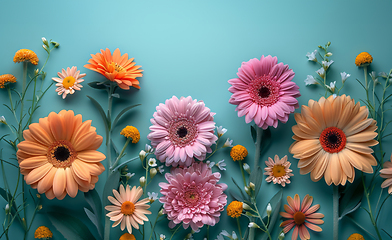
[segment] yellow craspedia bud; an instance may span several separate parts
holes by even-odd
[[[24,62],[28,61],[29,62],[33,64],[33,65],[37,65],[39,61],[39,60],[36,53],[34,51],[27,49],[21,49],[16,52],[14,57],[13,60],[15,63]]]
[[[118,239],[121,240],[136,240],[135,236],[133,234],[125,233]]]
[[[227,210],[227,215],[233,218],[236,218],[241,216],[243,209],[243,203],[238,201],[232,201],[227,207],[226,212]]]
[[[0,75],[0,88],[5,88],[5,84],[10,83],[15,83],[16,81],[16,77],[11,74],[3,74],[5,75]]]
[[[34,234],[34,237],[37,239],[48,239],[53,237],[53,235],[49,228],[45,226],[41,226],[37,228]]]
[[[356,66],[360,67],[364,67],[370,65],[370,64],[373,60],[372,56],[369,53],[365,52],[360,52],[362,53],[358,54],[355,60],[355,62]]]
[[[126,126],[120,133],[120,134],[128,138],[130,138],[132,139],[132,143],[136,143],[139,142],[140,138],[140,134],[137,128],[136,128],[132,126]]]
[[[361,234],[355,233],[351,235],[350,236],[347,240],[365,240],[363,236]]]
[[[248,151],[247,150],[244,146],[240,145],[235,145],[237,146],[232,147],[230,154],[230,155],[234,161],[242,160],[248,155]]]

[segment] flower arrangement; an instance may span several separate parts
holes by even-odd
[[[314,183],[322,179],[333,191],[333,239],[339,239],[339,221],[348,219],[375,239],[381,240],[384,233],[391,236],[388,230],[379,228],[377,222],[381,210],[392,192],[392,162],[384,159],[386,153],[383,145],[388,122],[386,116],[391,73],[367,73],[374,58],[367,52],[360,53],[355,59],[355,65],[364,70],[364,81],[357,80],[365,90],[366,99],[360,102],[341,92],[350,74],[340,72],[341,84],[330,80],[329,74],[334,62],[331,58],[330,42],[307,55],[308,61],[319,66],[314,76],[308,74],[304,85],[322,86],[325,95],[300,107],[297,99],[301,96],[298,85],[294,80],[295,72],[275,57],[263,56],[242,63],[235,78],[228,80],[231,96],[228,102],[234,106],[239,118],[244,116],[245,124],[250,124],[250,134],[254,143],[254,160],[249,159],[249,151],[253,146],[233,145],[233,140],[221,138],[229,131],[215,123],[215,113],[202,101],[189,96],[174,96],[158,104],[150,120],[149,133],[143,137],[135,125],[124,125],[121,131],[117,131],[126,115],[131,113],[139,104],[130,105],[119,111],[113,108],[118,100],[127,101],[122,95],[132,87],[139,90],[143,69],[126,53],[122,55],[118,48],[112,53],[108,48],[93,55],[84,67],[101,74],[96,76],[99,81],[88,82],[88,86],[98,91],[107,91],[107,107],[92,96],[86,96],[102,119],[105,135],[100,136],[90,120],[71,110],[61,110],[37,119],[34,115],[42,99],[55,83],[55,92],[63,98],[82,90],[86,75],[75,66],[64,68],[47,84],[44,68],[53,50],[59,47],[59,43],[42,37],[43,47],[48,56],[42,67],[31,71],[31,67],[39,65],[39,58],[33,50],[23,49],[16,52],[12,61],[23,64],[23,76],[21,89],[15,76],[6,73],[0,76],[0,92],[8,95],[10,102],[6,106],[15,118],[15,123],[1,116],[0,122],[10,129],[0,137],[0,142],[8,144],[15,157],[0,155],[4,186],[0,187],[0,195],[6,202],[2,236],[11,240],[10,226],[19,223],[24,232],[24,238],[53,239],[53,232],[46,226],[37,227],[33,235],[31,230],[36,214],[46,207],[41,199],[57,199],[59,204],[65,198],[83,195],[85,203],[82,221],[66,211],[60,205],[44,213],[54,228],[67,239],[113,239],[111,231],[121,232],[120,240],[132,239],[216,239],[209,231],[226,219],[237,224],[236,230],[226,228],[215,237],[219,240],[228,239],[234,240],[275,239],[281,240],[291,234],[291,239],[309,239],[313,236],[322,236],[324,212],[311,195],[287,197],[287,205],[283,201],[284,191],[295,178],[293,171],[295,161],[301,175],[308,174]],[[292,143],[288,150],[291,155],[281,157],[278,152],[273,156],[264,156],[264,151],[271,143],[271,129],[288,123],[290,116],[294,119]],[[222,176],[226,170],[226,162],[215,157],[219,150],[234,162],[238,162],[237,175],[242,177],[241,183],[232,177],[232,183],[222,182]],[[372,229],[362,226],[351,217],[365,200]],[[8,182],[5,163],[18,169],[18,181],[12,185]],[[140,139],[145,137],[149,142],[143,149],[138,149],[131,158],[123,158],[135,150]],[[264,194],[263,187],[275,186],[281,189],[270,196]],[[157,231],[159,225],[172,229],[170,238]],[[121,149],[113,138],[116,134],[125,137]],[[365,239],[362,235],[354,233],[347,239]],[[375,206],[370,195],[380,194]],[[151,192],[151,185],[159,186],[159,193]],[[103,142],[106,148],[104,153],[98,150]],[[95,187],[99,181],[103,182],[103,189]],[[272,185],[262,186],[263,178]],[[33,216],[27,214],[28,208],[32,208]],[[143,169],[134,173],[135,165]],[[34,202],[32,206],[25,203],[28,199]],[[134,145],[131,152],[128,148],[130,143]]]

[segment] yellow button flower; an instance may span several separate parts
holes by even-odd
[[[233,218],[237,218],[241,216],[243,209],[243,203],[238,201],[232,201],[227,207],[226,212],[227,210],[227,215]]]
[[[53,235],[49,228],[45,226],[41,226],[37,228],[35,232],[34,237],[37,239],[48,239],[53,237]]]
[[[34,51],[27,49],[21,49],[16,52],[13,60],[15,63],[24,62],[28,61],[34,65],[37,65],[39,61],[39,60],[36,53]]]
[[[240,145],[236,145],[231,149],[230,156],[232,157],[233,161],[243,160],[248,154],[248,152],[246,148],[244,146]]]
[[[136,128],[132,126],[126,126],[120,133],[120,134],[128,138],[130,138],[132,139],[132,143],[136,143],[139,142],[140,138],[140,134],[137,128]]]
[[[360,67],[364,67],[370,65],[371,62],[372,64],[373,59],[371,55],[369,53],[365,52],[360,52],[362,53],[358,54],[355,60],[355,62],[356,66]]]

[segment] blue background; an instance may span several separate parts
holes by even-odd
[[[46,85],[63,68],[75,66],[83,73],[87,73],[82,91],[69,96],[64,100],[56,94],[54,86],[50,89],[35,116],[34,122],[53,111],[58,112],[63,109],[70,109],[83,115],[83,120],[92,119],[99,135],[105,134],[100,116],[86,95],[93,96],[106,108],[106,92],[96,91],[87,86],[87,82],[104,80],[103,76],[83,67],[90,58],[90,54],[94,54],[108,47],[112,52],[117,48],[135,58],[136,63],[142,66],[144,75],[140,80],[141,90],[119,91],[122,99],[115,101],[114,112],[118,113],[125,106],[138,103],[142,104],[124,119],[114,131],[114,140],[120,147],[125,140],[117,133],[127,125],[137,126],[141,134],[140,142],[127,148],[128,156],[135,156],[149,142],[146,137],[149,132],[150,119],[158,104],[173,96],[189,96],[205,102],[206,106],[216,113],[215,122],[229,130],[224,136],[234,140],[234,144],[240,144],[248,147],[249,155],[246,161],[253,166],[254,148],[249,129],[250,125],[245,123],[244,117],[238,118],[234,106],[227,103],[230,97],[228,80],[236,77],[237,70],[243,61],[267,55],[278,56],[278,61],[289,65],[296,74],[294,80],[299,85],[302,96],[298,99],[300,104],[307,104],[309,99],[317,99],[324,93],[322,89],[305,87],[304,80],[308,74],[314,75],[319,66],[307,61],[305,55],[329,41],[333,42],[330,48],[334,55],[330,58],[335,61],[329,73],[329,79],[337,81],[340,87],[340,72],[344,71],[351,74],[343,91],[359,101],[365,97],[364,92],[355,79],[363,79],[363,71],[354,65],[355,56],[362,51],[370,52],[374,58],[370,71],[389,71],[391,64],[391,21],[390,12],[392,2],[384,0],[368,1],[326,1],[304,0],[259,1],[251,0],[238,1],[218,0],[213,1],[201,0],[161,1],[157,0],[141,1],[120,0],[106,1],[64,1],[60,2],[43,0],[29,1],[4,1],[0,2],[0,44],[0,74],[10,73],[22,80],[22,65],[13,63],[12,59],[17,49],[26,48],[36,51],[41,61],[38,66],[42,66],[46,54],[42,46],[41,37],[58,41],[61,47],[53,52],[46,68],[47,74]],[[261,167],[268,157],[289,155],[294,175],[291,184],[284,188],[284,204],[287,196],[300,195],[301,199],[307,194],[314,196],[314,202],[322,205],[319,211],[325,215],[322,233],[311,232],[312,239],[332,239],[332,187],[328,187],[323,180],[316,183],[311,181],[309,175],[300,175],[296,161],[287,151],[293,141],[291,127],[295,122],[291,115],[287,124],[279,124],[278,129],[272,129],[272,145],[262,158]],[[83,195],[80,191],[75,199],[68,197],[61,201],[43,199],[43,210],[52,210],[59,206],[71,209],[75,212],[82,212],[85,205]],[[228,170],[222,173],[221,182],[227,183],[233,190],[232,175],[240,183],[241,178],[237,163],[231,162],[228,148],[217,154],[212,160],[216,162],[225,158]],[[220,230],[237,231],[235,221],[222,212],[221,222],[211,229],[210,239],[215,239]],[[264,181],[259,199],[261,209],[281,187]],[[49,226],[54,231],[54,239],[63,239],[43,214],[38,214],[28,238],[33,239],[34,230],[41,225]],[[346,239],[353,232],[365,233],[350,222],[343,220],[340,225],[340,239]],[[373,232],[369,219],[363,210],[359,210],[353,217]],[[380,227],[388,230],[392,229],[386,220],[392,208],[387,206],[379,219]],[[16,223],[11,229],[13,239],[21,239],[22,228]],[[158,232],[170,236],[166,220],[159,223]],[[148,191],[159,191],[157,184],[165,179],[158,175]],[[104,172],[96,186],[98,193],[102,191],[106,176]],[[11,120],[11,114],[4,106],[0,106],[0,114]],[[118,239],[122,231],[118,227],[111,230],[113,239]],[[142,169],[137,161],[129,165],[132,173]],[[0,90],[0,103],[9,102],[5,91]],[[16,171],[10,167],[8,179],[16,181]],[[12,151],[2,141],[0,147],[5,149],[4,155]],[[190,229],[177,234],[175,238],[182,239]],[[8,131],[5,125],[0,125],[0,136]],[[130,182],[136,185],[140,175],[136,175]],[[154,203],[152,209],[157,211],[159,203]],[[202,239],[203,234],[197,234],[194,239]],[[0,205],[4,209],[5,202],[1,198]],[[106,147],[102,144],[100,151],[105,152]],[[149,219],[154,220],[156,215],[155,211]],[[390,156],[391,152],[387,147],[386,156]],[[2,222],[4,217],[4,211],[0,216]],[[19,81],[15,86],[21,88]]]

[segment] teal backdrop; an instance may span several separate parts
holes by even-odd
[[[91,119],[99,134],[104,136],[105,132],[100,115],[86,96],[93,96],[106,108],[107,94],[88,87],[87,82],[104,80],[104,76],[83,67],[90,58],[90,54],[94,54],[108,47],[112,52],[118,47],[123,54],[128,53],[144,71],[140,81],[140,90],[119,91],[122,98],[114,102],[114,112],[118,113],[124,107],[133,104],[141,104],[123,119],[114,131],[113,141],[120,146],[126,141],[119,133],[125,125],[133,125],[140,130],[141,142],[127,147],[127,156],[135,157],[148,141],[146,137],[149,132],[150,120],[158,104],[173,96],[188,96],[203,101],[215,114],[215,123],[228,129],[224,136],[234,140],[233,144],[241,144],[248,148],[249,154],[246,160],[252,167],[254,154],[254,147],[250,132],[250,124],[246,124],[244,117],[238,118],[234,106],[228,103],[230,96],[228,80],[235,77],[242,62],[265,55],[278,56],[278,61],[289,65],[295,73],[294,80],[300,88],[301,96],[298,100],[300,105],[307,104],[309,99],[317,100],[325,93],[321,88],[306,87],[304,81],[307,75],[315,75],[318,66],[308,61],[305,54],[330,41],[333,64],[328,78],[341,84],[340,71],[352,74],[342,91],[358,101],[365,98],[364,91],[355,79],[363,79],[363,71],[354,65],[356,55],[363,51],[369,52],[374,59],[369,71],[389,71],[392,66],[391,57],[391,17],[392,1],[387,0],[329,1],[308,0],[292,1],[220,0],[208,1],[172,0],[162,1],[158,0],[138,1],[128,0],[96,1],[51,1],[47,0],[23,1],[11,1],[1,0],[0,5],[0,75],[10,73],[22,80],[22,65],[13,63],[12,59],[17,49],[26,48],[35,51],[42,61],[37,65],[42,67],[46,54],[42,47],[41,36],[61,43],[59,49],[53,51],[47,67],[47,86],[61,69],[74,66],[87,75],[82,90],[63,99],[56,94],[54,85],[47,93],[41,106],[34,116],[34,122],[50,113],[66,109],[83,115],[83,120]],[[287,155],[293,170],[292,183],[283,189],[284,204],[287,196],[300,195],[301,200],[307,193],[314,197],[314,203],[322,205],[319,211],[325,215],[321,233],[311,232],[311,239],[332,239],[332,187],[327,186],[324,181],[312,182],[309,175],[300,175],[297,162],[287,150],[293,141],[291,128],[295,123],[292,114],[288,122],[272,129],[272,144],[261,160],[261,167],[268,157]],[[83,209],[86,205],[83,195],[80,191],[75,199],[67,196],[64,200],[49,200],[43,195],[43,208],[38,214],[27,239],[34,239],[34,230],[43,224],[53,230],[55,240],[64,239],[45,216],[45,211],[55,211],[59,206],[87,222]],[[238,164],[231,160],[228,149],[224,149],[213,157],[214,162],[224,159],[228,166],[220,181],[229,185],[229,189],[236,190],[231,177],[242,183]],[[210,239],[214,239],[223,230],[238,232],[235,221],[222,212],[221,221],[210,229]],[[268,201],[282,187],[264,181],[258,200],[261,209]],[[363,234],[367,240],[372,238],[350,221],[344,220],[340,224],[340,239],[347,239],[354,231]],[[379,218],[380,227],[390,232],[392,228],[389,222],[392,207],[390,198]],[[374,231],[365,211],[361,209],[351,216],[374,235]],[[129,182],[138,186],[141,168],[139,161],[129,164],[129,170],[137,174]],[[21,226],[16,222],[11,229],[11,240],[22,239],[23,233]],[[171,234],[166,220],[159,222],[156,230],[170,238]],[[7,178],[14,187],[17,175],[15,168],[7,166]],[[159,192],[158,183],[165,180],[159,173],[147,190]],[[101,193],[107,176],[106,172],[101,175],[96,190]],[[12,114],[1,104],[0,112],[7,120],[12,121]],[[6,143],[0,142],[4,157],[13,152]],[[0,88],[0,102],[7,104],[9,100],[5,90]],[[160,203],[156,202],[152,206],[151,222],[155,219]],[[4,220],[5,201],[0,199],[0,222]],[[121,234],[120,227],[111,230],[112,239],[118,239]],[[173,239],[183,239],[190,229],[178,232]],[[200,233],[194,235],[194,239],[203,239],[206,232],[204,228]],[[386,160],[391,155],[390,142],[386,142]],[[8,127],[0,124],[0,136],[8,132]],[[247,221],[243,216],[241,223],[245,228]],[[106,148],[103,144],[99,150],[105,154]],[[94,232],[94,226],[89,222],[88,227]],[[37,191],[26,187],[34,195]],[[141,239],[140,234],[135,231],[136,238]],[[20,80],[15,87],[21,87]],[[31,204],[28,213],[31,218]],[[274,236],[279,229],[275,227]],[[291,237],[291,230],[286,239]],[[233,200],[229,195],[228,202]],[[32,204],[30,197],[28,203]]]

